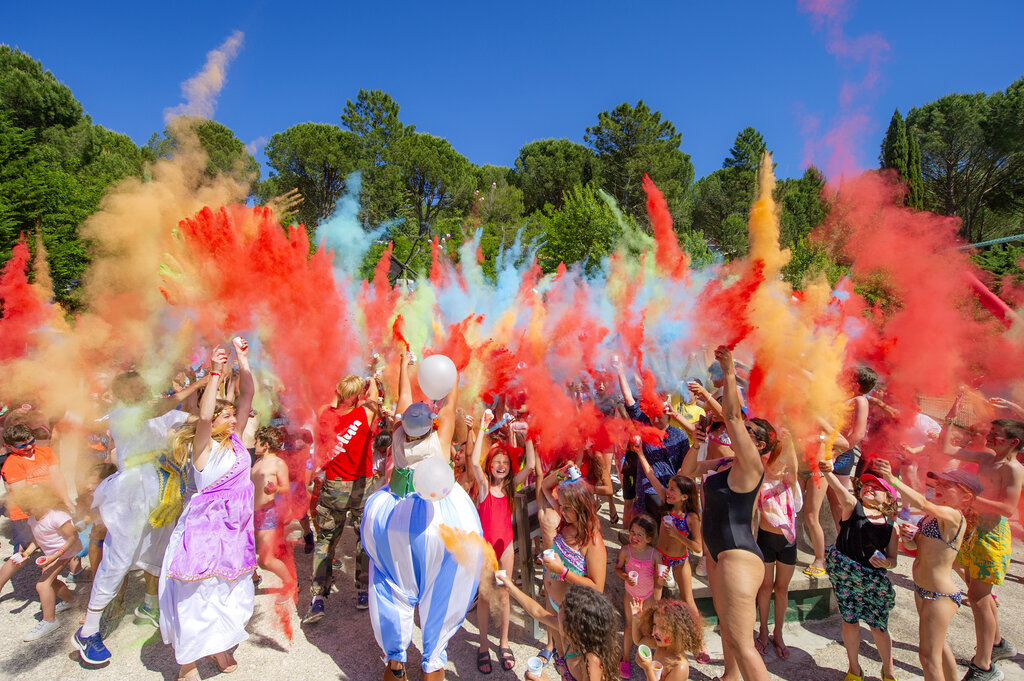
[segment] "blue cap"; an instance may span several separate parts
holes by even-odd
[[[406,435],[414,438],[422,436],[429,432],[433,425],[433,414],[429,406],[426,403],[418,402],[411,405],[405,410],[401,416],[402,425]]]
[[[954,469],[941,473],[928,472],[926,477],[937,480],[940,480],[961,486],[972,492],[975,496],[979,495],[984,491],[984,487],[977,477],[968,471],[961,469]]]

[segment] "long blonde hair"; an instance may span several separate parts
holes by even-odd
[[[177,468],[182,469],[189,463],[192,452],[198,420],[191,419],[174,431],[170,442],[170,460]],[[225,423],[212,430],[211,439],[218,444],[223,444],[230,439],[232,432],[229,424]],[[234,408],[234,404],[230,400],[217,399],[213,419],[217,418],[225,408],[230,407]]]

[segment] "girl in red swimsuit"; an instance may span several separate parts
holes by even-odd
[[[485,467],[480,466],[484,440],[490,439],[484,434],[494,418],[492,412],[486,409],[480,421],[480,427],[469,462],[476,482],[476,502],[485,540],[492,546],[500,569],[511,575],[514,561],[512,514],[516,487],[524,483],[533,469],[534,446],[530,440],[525,442],[526,462],[518,467],[521,449],[501,443],[490,448]],[[488,634],[490,608],[486,590],[480,590],[477,617],[480,635],[477,665],[480,672],[486,674],[492,672]],[[510,611],[508,592],[502,589],[499,593],[501,618],[500,623],[499,656],[503,670],[510,671],[515,667],[515,658],[508,642]]]

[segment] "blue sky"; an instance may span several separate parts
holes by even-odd
[[[763,132],[783,177],[801,174],[809,147],[817,147],[816,163],[827,165],[818,141],[836,122],[841,83],[862,79],[864,65],[839,61],[826,50],[826,31],[817,31],[795,1],[701,2],[694,0],[582,3],[522,0],[502,3],[342,2],[180,2],[174,3],[8,3],[0,29],[0,41],[28,52],[69,86],[95,122],[129,135],[140,144],[163,125],[163,111],[182,102],[180,83],[201,70],[207,54],[236,29],[245,32],[245,45],[230,67],[215,116],[248,144],[306,120],[340,124],[339,113],[360,88],[384,88],[400,103],[402,120],[448,140],[474,163],[512,165],[521,145],[536,139],[562,136],[579,142],[600,111],[641,98],[675,124],[700,177],[719,167],[738,131],[749,125]],[[855,141],[854,156],[860,168],[876,165],[878,145],[894,108],[905,111],[950,92],[999,91],[1024,74],[1024,43],[1019,38],[1024,2],[885,2],[874,0],[849,4],[843,30],[849,38],[876,33],[890,45],[875,87],[858,95],[854,107],[867,115],[866,132]],[[816,132],[805,133],[809,116],[821,120]]]

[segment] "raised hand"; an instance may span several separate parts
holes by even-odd
[[[715,357],[726,374],[735,371],[732,351],[725,345],[720,345],[715,351]]]
[[[232,339],[232,345],[235,351],[236,355],[239,359],[247,358],[248,348],[248,342],[240,336],[237,336]]]
[[[227,351],[223,348],[217,345],[212,352],[212,370],[222,374],[227,365],[229,357]]]
[[[481,417],[481,422],[480,422],[482,430],[487,430],[491,424],[494,420],[494,414],[490,409],[486,409],[483,413]]]
[[[643,600],[635,597],[630,600],[630,609],[631,613],[634,618],[640,616],[643,611]]]

